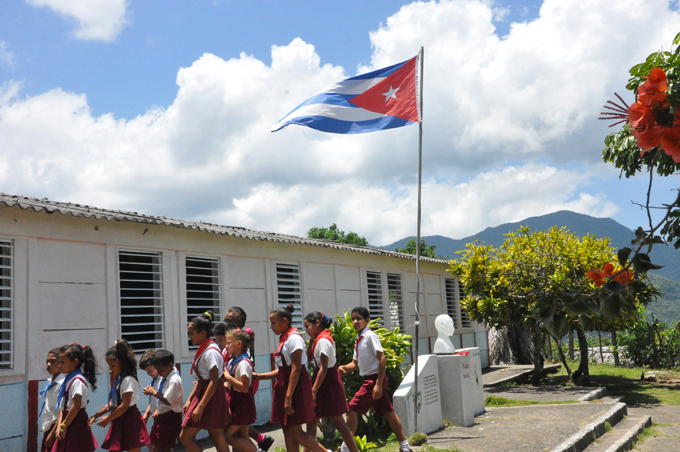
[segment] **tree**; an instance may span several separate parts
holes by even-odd
[[[637,312],[637,304],[651,301],[647,294],[648,286],[643,282],[632,279],[633,273],[619,273],[618,280],[605,282],[611,286],[616,285],[616,299],[608,299],[609,293],[599,289],[608,277],[607,272],[593,272],[589,269],[605,267],[607,271],[616,256],[607,239],[600,239],[587,235],[581,239],[564,228],[555,227],[543,232],[533,232],[523,226],[517,233],[511,233],[500,248],[473,243],[468,245],[461,258],[451,262],[449,270],[461,278],[467,297],[460,302],[472,319],[483,323],[487,326],[499,328],[507,326],[525,328],[532,334],[534,346],[533,361],[535,368],[532,383],[537,385],[542,377],[543,363],[542,352],[545,332],[556,338],[562,338],[574,327],[577,331],[581,348],[581,362],[576,376],[588,376],[587,345],[584,332],[593,329],[600,321],[604,326],[610,320],[617,320],[630,310]]]
[[[436,255],[435,248],[436,250],[436,245],[427,245],[424,239],[421,238],[421,243],[420,252],[422,257],[438,258],[443,259],[443,257]],[[411,238],[407,243],[405,247],[401,249],[395,248],[396,252],[415,255],[416,253],[416,238]]]
[[[346,233],[337,227],[336,223],[333,223],[329,228],[320,228],[314,227],[309,230],[307,234],[308,238],[324,239],[353,245],[364,246],[368,246],[368,241],[364,238],[353,232]]]

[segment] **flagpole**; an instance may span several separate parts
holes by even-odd
[[[422,175],[422,145],[423,127],[422,123],[423,119],[423,80],[424,58],[424,47],[421,46],[419,57],[420,67],[419,82],[419,141],[418,164],[417,225],[416,252],[416,275],[417,279],[415,311],[415,345],[414,349],[415,357],[415,367],[414,388],[415,392],[414,401],[414,431],[418,433],[418,357],[419,329],[420,317],[419,310],[420,288],[420,266],[421,248],[420,244],[421,240],[421,197]]]

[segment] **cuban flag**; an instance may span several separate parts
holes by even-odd
[[[272,133],[292,124],[307,126],[324,132],[344,134],[356,134],[411,125],[419,122],[417,65],[418,55],[410,60],[368,73],[349,78],[334,84],[302,103],[272,127]]]

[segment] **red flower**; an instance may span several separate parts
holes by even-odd
[[[630,123],[630,127],[636,129],[643,128],[647,126],[653,126],[656,119],[656,115],[652,109],[648,106],[640,102],[636,102],[628,108],[628,112]]]
[[[641,155],[642,155],[654,147],[659,146],[661,136],[665,128],[662,126],[654,125],[652,126],[647,126],[643,128],[631,129],[631,133],[635,136],[638,145],[641,149]]]
[[[680,163],[680,129],[673,127],[675,128],[667,128],[663,133],[660,138],[660,144],[664,151],[667,155],[671,156],[675,163]]]
[[[668,90],[667,78],[663,68],[657,67],[651,70],[649,75],[645,78],[647,79],[643,84],[638,87],[638,95],[647,94],[655,94],[665,92]]]
[[[586,272],[586,277],[594,281],[596,286],[600,287],[606,283],[609,278],[616,273],[618,273],[611,279],[625,285],[631,282],[633,275],[632,271],[627,269],[622,271],[620,270],[615,271],[614,265],[610,263],[603,264],[602,271],[595,270]]]

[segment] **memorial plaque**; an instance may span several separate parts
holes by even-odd
[[[460,349],[456,351],[459,353],[466,351],[469,351],[469,360],[470,368],[469,368],[472,386],[474,405],[474,415],[477,416],[485,412],[483,385],[480,348],[475,347],[474,348]]]
[[[420,355],[419,359],[418,386],[418,400],[417,404],[418,414],[418,431],[428,434],[443,427],[440,391],[440,380],[437,359],[437,355]],[[414,385],[415,365],[409,371],[399,387],[394,393],[393,402],[395,410],[401,421],[405,435],[409,436],[415,433],[415,409],[414,404],[415,390]]]

